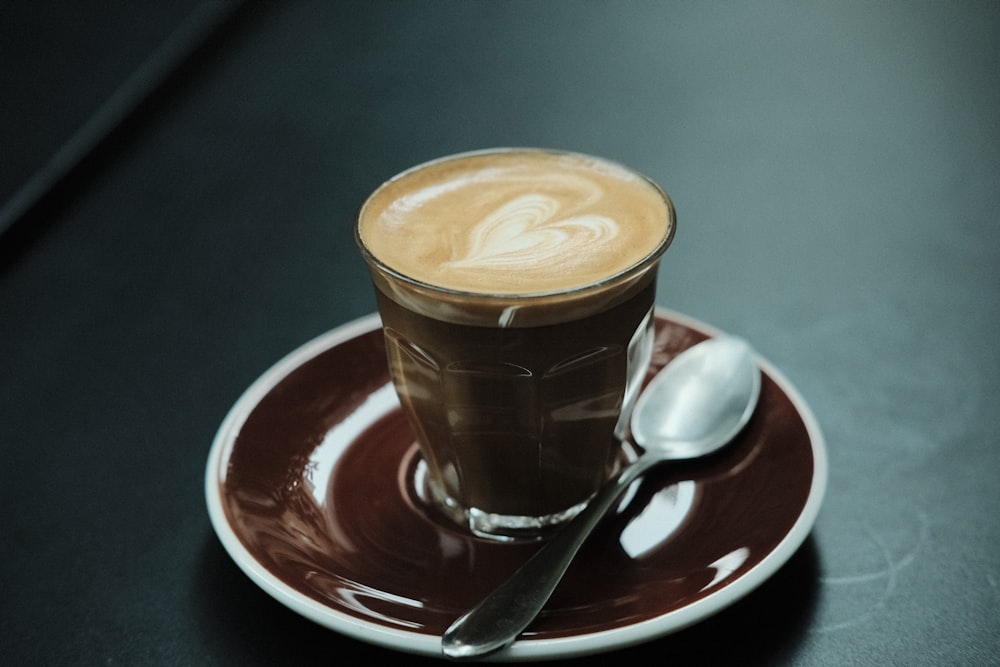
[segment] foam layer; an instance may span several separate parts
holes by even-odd
[[[620,274],[657,252],[672,233],[673,213],[666,196],[647,179],[613,163],[576,154],[523,150],[507,150],[456,156],[422,166],[398,176],[378,189],[364,205],[359,220],[359,239],[374,257],[392,270],[423,283],[458,291],[499,295],[541,293],[578,288]]]

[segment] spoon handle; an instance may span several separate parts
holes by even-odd
[[[444,655],[453,658],[469,658],[480,657],[498,650],[512,643],[537,615],[553,592],[579,549],[599,521],[627,486],[657,461],[654,456],[642,455],[632,463],[622,468],[612,482],[603,486],[601,490],[572,521],[558,531],[506,581],[481,601],[478,605],[455,621],[442,636],[442,648]]]

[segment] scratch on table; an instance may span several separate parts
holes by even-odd
[[[821,623],[811,631],[821,633],[836,631],[857,626],[867,622],[883,610],[896,589],[899,573],[913,563],[929,536],[929,524],[925,513],[919,512],[915,515],[919,522],[919,532],[914,546],[900,558],[895,558],[885,542],[869,524],[865,523],[865,532],[878,550],[884,562],[884,568],[869,572],[851,575],[827,577],[820,577],[819,582],[826,586],[837,587],[871,582],[885,579],[885,584],[876,601],[863,612],[846,621]]]

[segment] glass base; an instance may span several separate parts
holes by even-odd
[[[540,516],[506,515],[487,512],[477,508],[465,508],[436,484],[428,473],[426,464],[421,458],[416,467],[414,485],[419,498],[425,503],[431,506],[460,527],[468,530],[474,535],[487,539],[506,542],[523,540],[528,541],[542,539],[577,515],[587,504],[589,498],[571,507],[557,513]]]

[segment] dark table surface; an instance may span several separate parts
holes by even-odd
[[[206,457],[216,429],[241,391],[285,353],[323,332],[375,310],[370,284],[351,237],[353,214],[370,189],[405,167],[443,154],[503,144],[569,148],[617,159],[651,175],[672,195],[679,213],[678,234],[661,270],[658,303],[745,337],[795,384],[812,408],[826,436],[830,467],[827,496],[811,536],[786,566],[747,598],[697,626],[618,653],[615,659],[693,664],[996,664],[1000,655],[1000,366],[996,350],[1000,319],[1000,9],[996,3],[435,2],[295,2],[240,5],[94,3],[88,10],[14,2],[2,25],[2,228],[0,278],[0,592],[0,650],[5,664],[178,665],[319,664],[398,657],[315,625],[275,602],[237,569],[210,527],[202,489]]]

